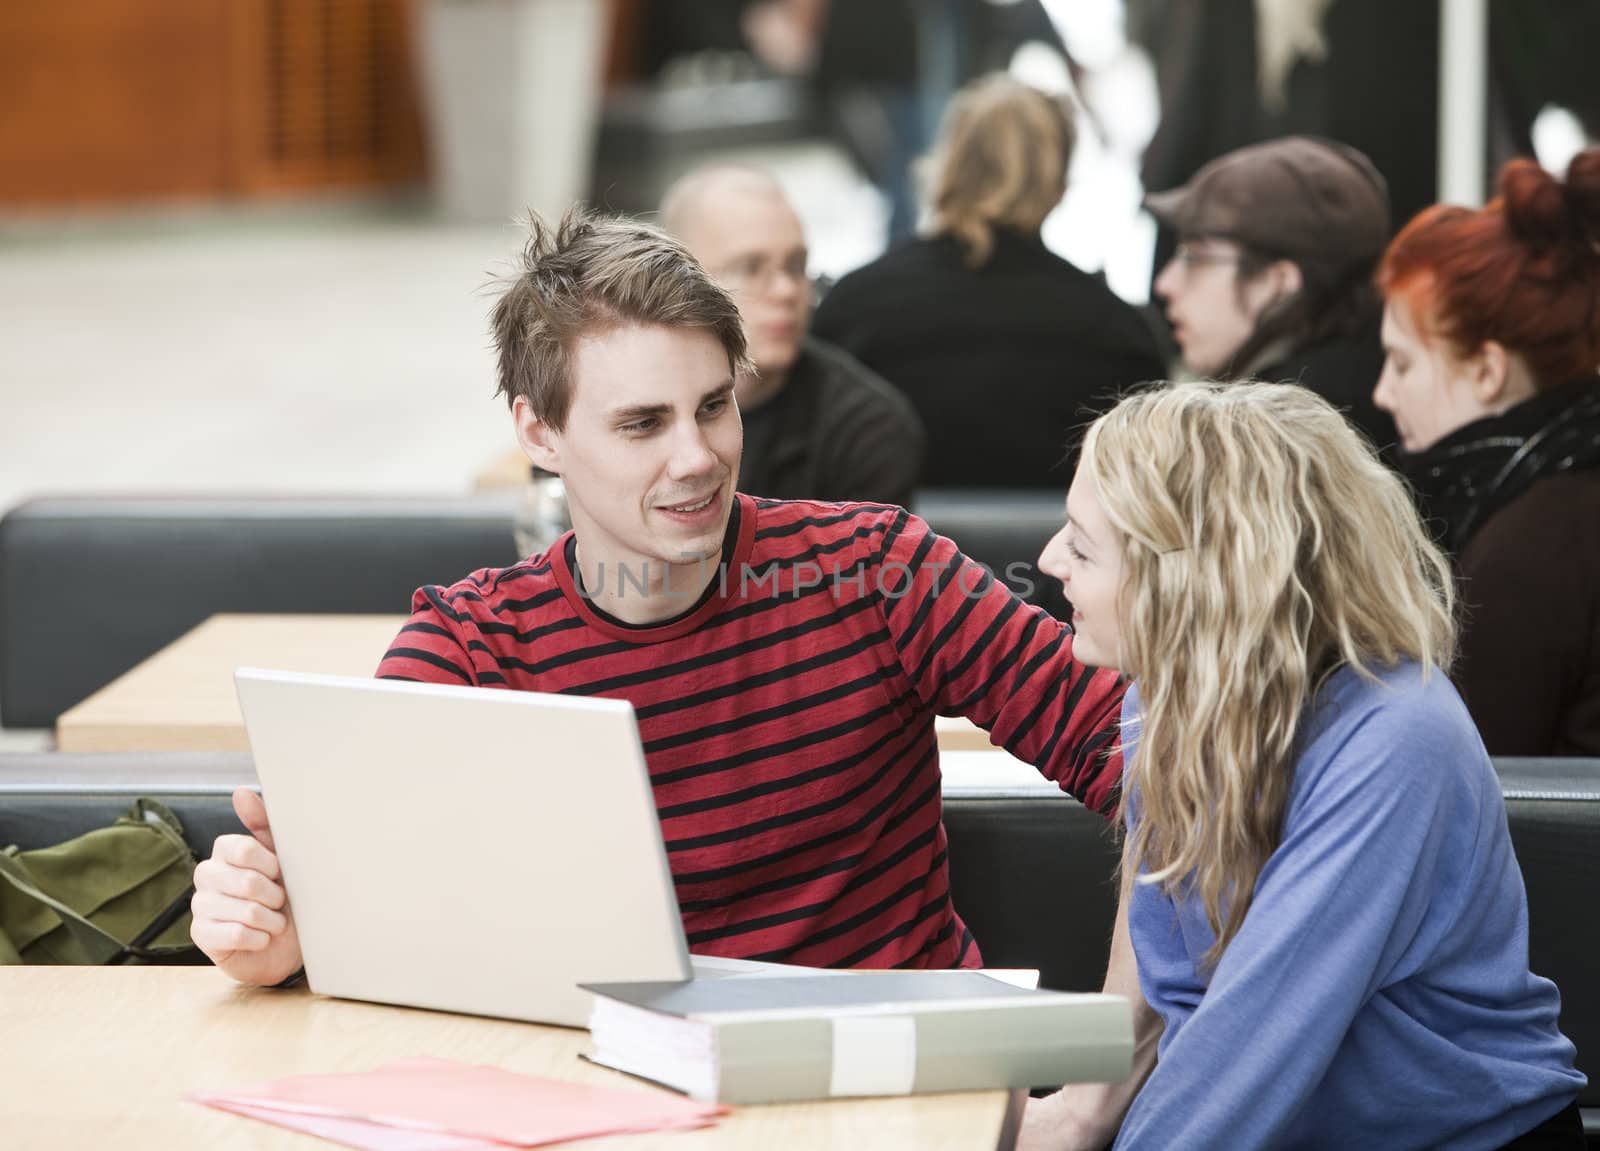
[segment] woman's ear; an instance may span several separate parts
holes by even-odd
[[[1510,358],[1506,348],[1497,341],[1488,340],[1472,355],[1467,366],[1474,397],[1484,408],[1493,409],[1502,406],[1509,397]]]
[[[525,397],[519,396],[513,401],[513,419],[518,443],[533,464],[544,471],[556,474],[561,472],[559,435],[533,412],[532,406]]]

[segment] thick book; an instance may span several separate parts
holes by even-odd
[[[1132,1014],[1128,1000],[1116,996],[1039,991],[1013,986],[974,971],[893,971],[740,979],[697,979],[679,983],[618,983],[586,985],[594,995],[591,1061],[662,1084],[697,1099],[725,1103],[763,1103],[854,1096],[919,1094],[983,1089],[1053,1087],[1072,1082],[1115,1082],[1129,1075],[1133,1048]]]

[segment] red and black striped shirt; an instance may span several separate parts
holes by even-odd
[[[1048,614],[1024,604],[922,521],[895,506],[759,500],[738,496],[719,578],[685,614],[654,627],[630,627],[597,610],[574,581],[570,533],[547,552],[503,570],[482,570],[449,588],[424,587],[414,595],[413,614],[378,669],[382,677],[623,698],[635,708],[689,946],[698,953],[826,966],[945,967],[979,964],[978,949],[950,903],[934,716],[962,713],[1089,806],[1108,815],[1114,807],[1122,768],[1115,740],[1122,688],[1113,672],[1092,670],[1073,661],[1070,632]]]

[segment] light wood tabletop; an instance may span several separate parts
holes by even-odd
[[[249,749],[233,681],[233,670],[242,666],[348,676],[372,676],[407,617],[399,615],[252,615],[216,614],[59,717],[56,730],[57,748],[69,752],[159,751],[244,751]]]
[[[239,988],[213,968],[122,968],[9,967],[0,971],[0,1109],[7,1151],[66,1148],[235,1148],[313,1151],[330,1143],[182,1100],[185,1092],[245,1089],[292,1074],[372,1069],[395,1059],[423,1054],[569,1081],[649,1092],[661,1089],[577,1059],[589,1040],[586,1032],[329,999],[306,992]],[[587,1140],[560,1146],[605,1151],[662,1151],[824,1149],[1010,1149],[1023,1093],[987,1092],[741,1107],[704,1130]]]
[[[994,748],[988,732],[978,726],[964,716],[939,716],[934,720],[938,745],[941,751],[986,751]]]
[[[246,751],[248,744],[234,688],[233,671],[241,666],[336,675],[371,676],[405,621],[401,615],[272,615],[225,614],[213,616],[59,717],[56,730],[57,748],[69,752],[190,751]],[[943,751],[990,750],[989,734],[963,717],[936,718],[938,744]]]

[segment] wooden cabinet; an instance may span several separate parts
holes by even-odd
[[[0,7],[0,206],[18,207],[181,198],[241,198],[307,189],[415,183],[426,173],[408,0],[28,0]]]
[[[247,193],[335,185],[407,183],[423,175],[423,144],[409,3],[398,0],[234,0],[232,26],[234,163],[239,188]]]

